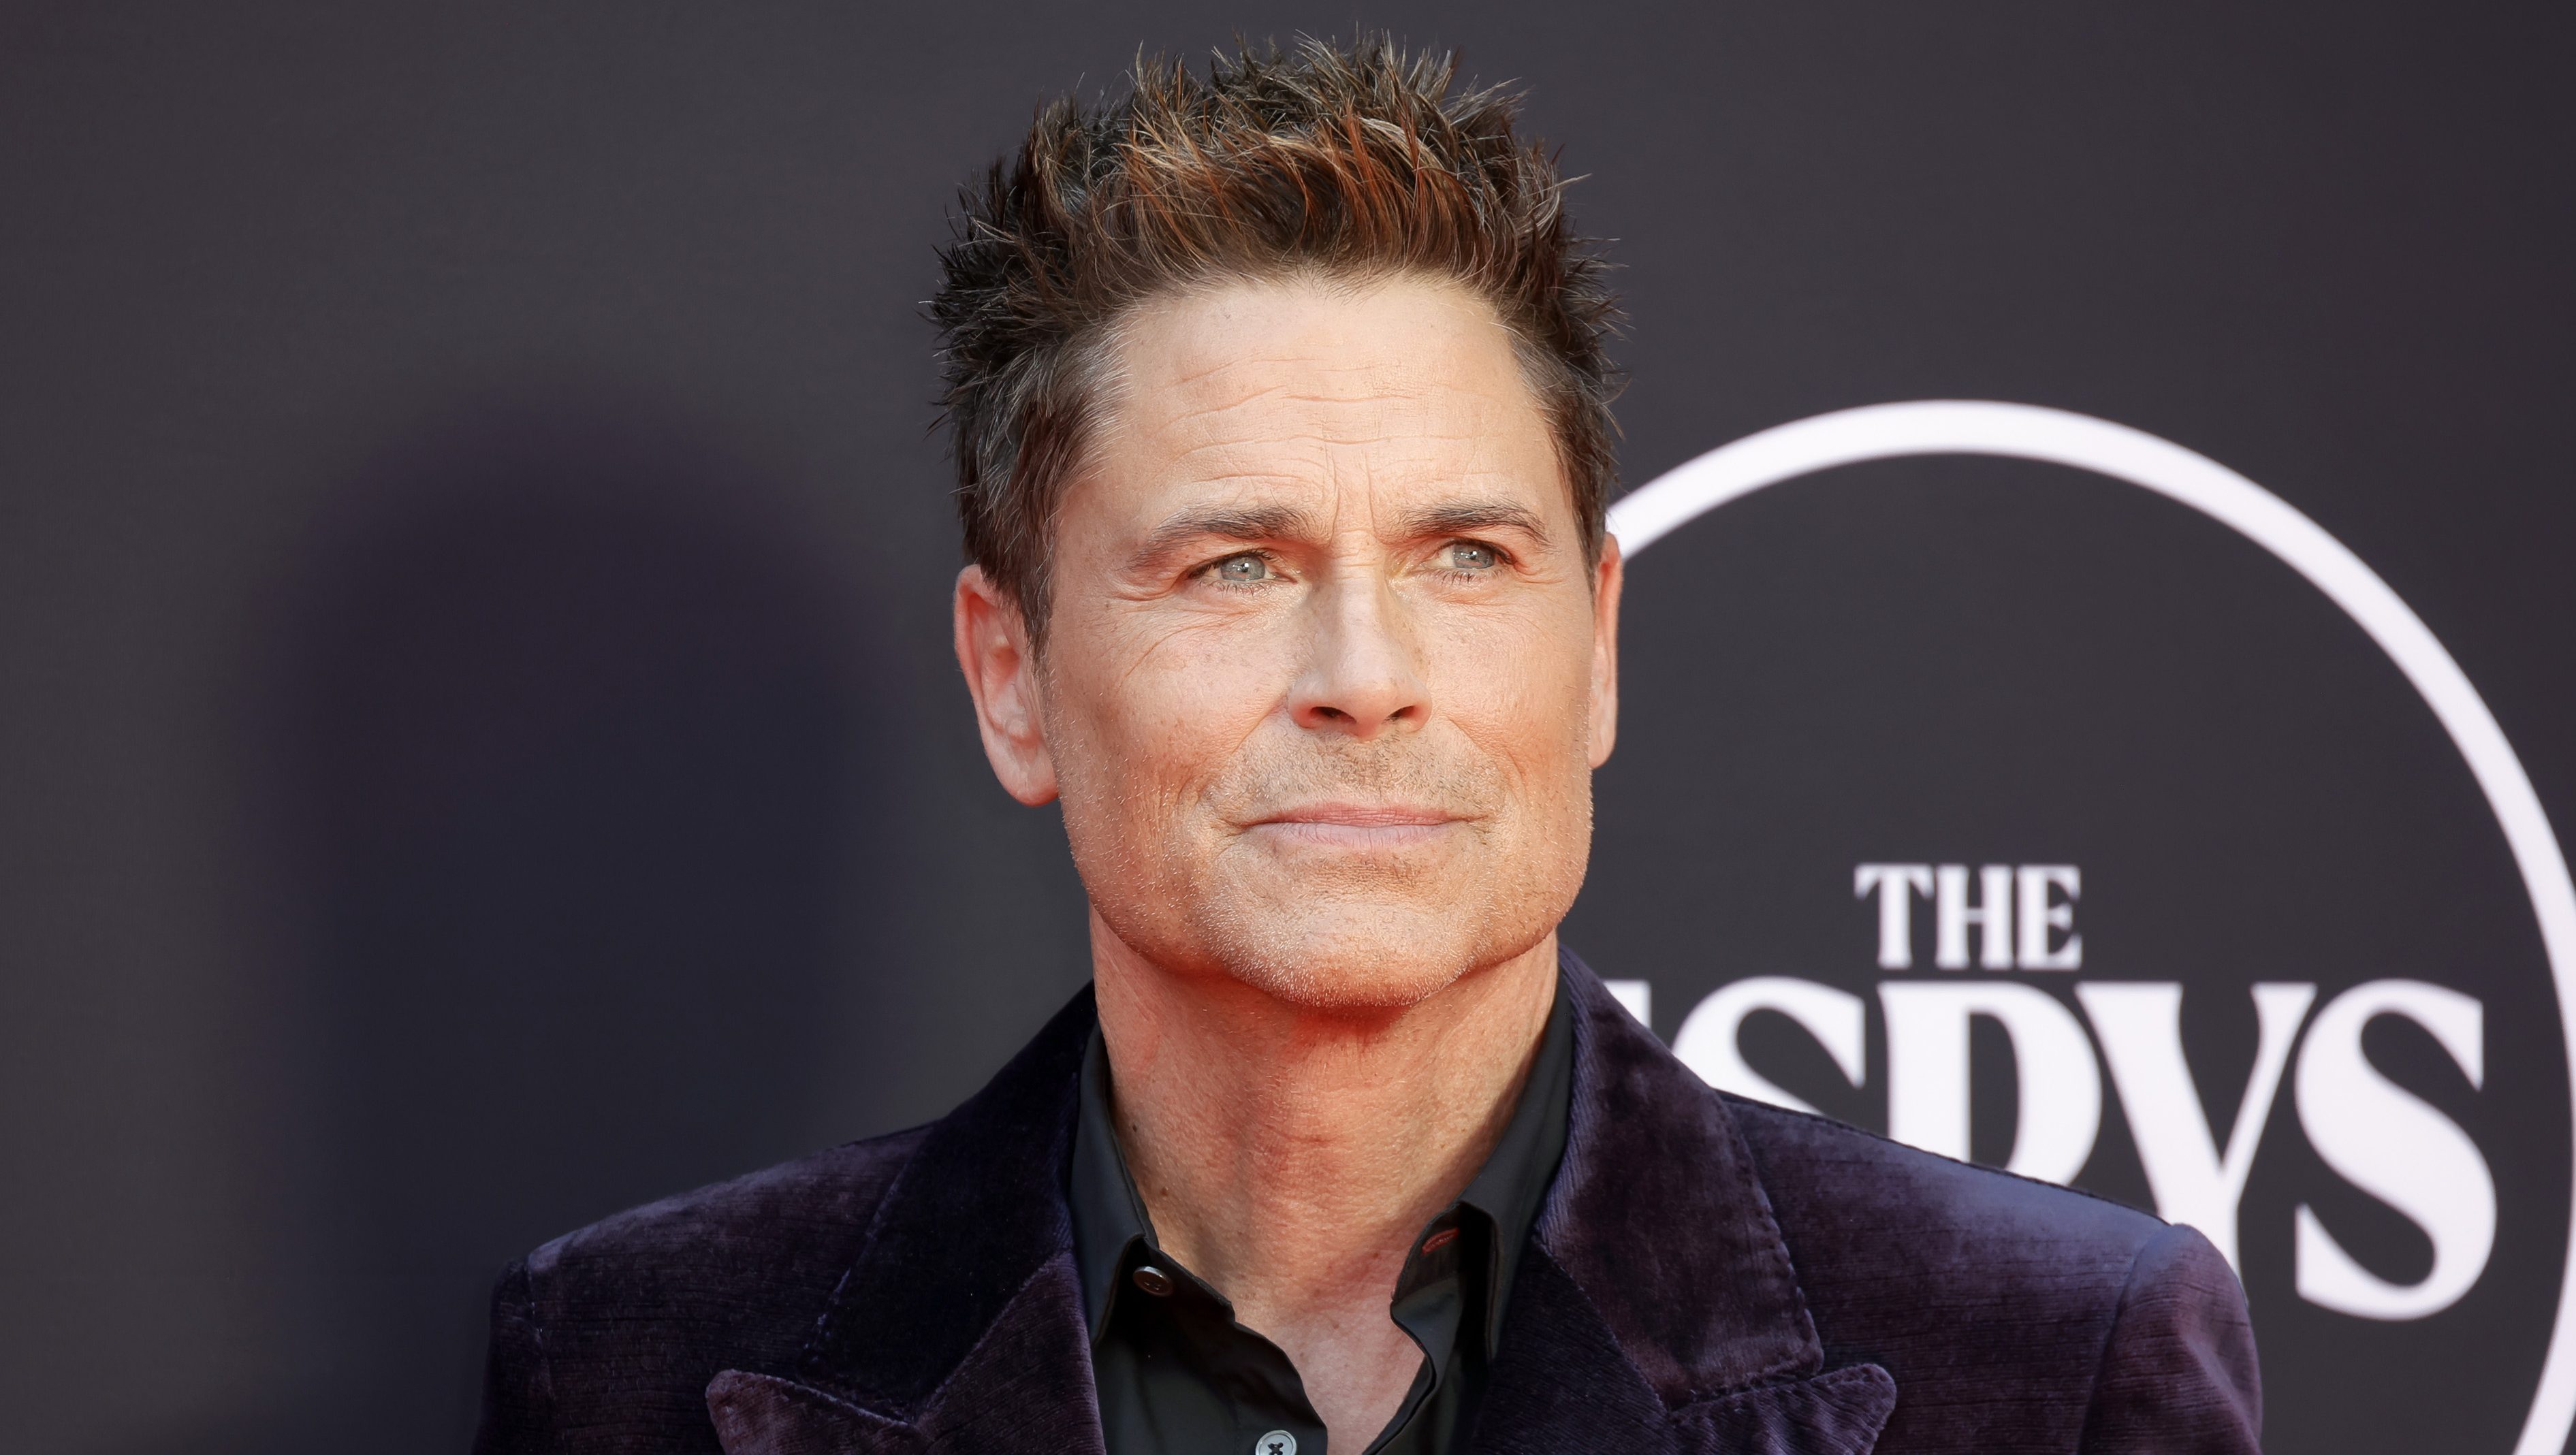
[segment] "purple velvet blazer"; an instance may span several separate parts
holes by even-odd
[[[1475,1451],[1567,1455],[1825,1455],[2050,1452],[2252,1455],[2260,1418],[2255,1350],[2238,1281],[2202,1236],[2108,1202],[1925,1154],[1837,1123],[1718,1095],[1683,1067],[1568,955],[1578,1026],[1568,1148],[1518,1269]],[[1064,1192],[1080,1062],[1095,1013],[1086,990],[980,1093],[936,1124],[840,1148],[620,1215],[545,1245],[505,1275],[497,1292],[480,1452],[754,1455],[1099,1455],[1101,1440]]]

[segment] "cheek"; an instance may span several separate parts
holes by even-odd
[[[1476,623],[1444,643],[1436,676],[1438,696],[1448,715],[1466,736],[1524,780],[1533,793],[1553,793],[1555,781],[1578,769],[1587,774],[1590,715],[1590,639],[1588,622],[1577,626],[1551,617],[1534,622]]]
[[[1091,636],[1079,661],[1069,662],[1063,680],[1080,686],[1064,703],[1074,739],[1070,756],[1090,760],[1075,769],[1098,768],[1100,782],[1130,801],[1119,811],[1133,813],[1151,802],[1185,798],[1216,777],[1282,698],[1276,646],[1243,639],[1245,634],[1204,625],[1143,619],[1113,623]]]

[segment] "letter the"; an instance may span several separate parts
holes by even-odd
[[[2073,902],[2080,897],[2080,870],[2074,865],[2021,865],[2017,870],[2018,969],[2027,970],[2073,970],[2081,967],[2082,937],[2072,932]],[[2055,950],[2049,948],[2050,931],[2061,929],[2069,931],[2065,942]],[[2050,889],[2063,890],[2067,903],[2050,904]]]
[[[1881,968],[1901,970],[1912,967],[1910,906],[1912,894],[1932,895],[1933,874],[1929,864],[1888,864],[1860,864],[1855,870],[1855,897],[1866,897],[1875,890],[1880,895],[1878,964]]]
[[[2378,1073],[2360,1044],[2365,1025],[2383,1013],[2401,1016],[2428,1030],[2477,1088],[2483,1084],[2483,1006],[2457,991],[2421,982],[2382,979],[2346,990],[2318,1012],[2301,1048],[2294,1082],[2299,1119],[2315,1152],[2333,1171],[2423,1228],[2433,1247],[2432,1269],[2412,1286],[2390,1282],[2364,1268],[2333,1237],[2307,1203],[2295,1209],[2295,1288],[2310,1303],[2358,1317],[2392,1321],[2423,1318],[2449,1307],[2474,1287],[2493,1249],[2497,1209],[2493,1175],[2478,1149],[2454,1122]]]
[[[1888,1028],[1889,1134],[1896,1141],[1962,1160],[1970,1155],[1970,1017],[1985,1015],[2000,1023],[2013,1045],[2018,1085],[2016,1130],[2007,1171],[2045,1181],[2067,1184],[2084,1168],[2098,1135],[2101,1101],[2100,1068],[2081,1022],[2061,1002],[2030,984],[2008,981],[1883,982],[1879,989]]]
[[[2013,969],[2012,903],[2014,874],[2010,865],[1985,865],[1979,873],[1980,902],[1972,906],[1967,897],[1967,867],[1959,865],[1941,865],[1936,872],[1936,965],[1944,970],[1968,968],[1967,931],[1971,923],[1979,929],[1981,967],[1991,970]]]
[[[1758,1010],[1771,1010],[1788,1016],[1818,1040],[1852,1084],[1859,1086],[1865,1077],[1865,1007],[1858,995],[1795,977],[1764,976],[1736,981],[1708,995],[1687,1017],[1673,1040],[1674,1055],[1714,1088],[1797,1111],[1814,1113],[1817,1109],[1753,1071],[1742,1057],[1738,1036],[1745,1017]]]
[[[2232,1264],[2239,1267],[2239,1210],[2246,1183],[2300,1025],[2316,994],[2311,984],[2257,984],[2252,991],[2258,1019],[2258,1045],[2253,1066],[2222,1154],[2183,1053],[2179,1017],[2184,988],[2176,983],[2096,982],[2077,985],[2076,994],[2089,1016],[2127,1117],[2160,1217],[2197,1228]]]

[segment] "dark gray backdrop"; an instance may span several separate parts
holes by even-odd
[[[487,1277],[514,1252],[629,1203],[946,1109],[1083,979],[1079,898],[1052,814],[1020,811],[989,783],[948,658],[944,592],[956,559],[919,305],[949,192],[1057,88],[1108,82],[1136,49],[1352,25],[1344,8],[1294,6],[20,5],[0,16],[0,1108],[0,1389],[12,1448],[93,1452],[455,1450],[466,1438]],[[2491,703],[2558,824],[2576,823],[2569,119],[2563,6],[1540,5],[1359,10],[1532,89],[1536,127],[1563,142],[1581,219],[1627,266],[1626,476],[1635,482],[1758,428],[1853,403],[1968,395],[2056,405],[2144,427],[2246,471],[2350,544],[2425,618]],[[1877,983],[1858,861],[2080,862],[2088,975],[2187,982],[2186,1030],[2220,1127],[2253,1052],[2246,983],[2414,976],[2478,995],[2487,1010],[2483,1087],[2404,1026],[2373,1029],[2372,1056],[2480,1144],[2503,1201],[2493,1261],[2472,1295],[2434,1320],[2379,1326],[2320,1311],[2290,1287],[2290,1207],[2312,1202],[2356,1254],[2402,1282],[2430,1256],[2411,1224],[2314,1165],[2282,1097],[2245,1203],[2245,1258],[2284,1451],[2510,1448],[2536,1379],[2568,1230],[2568,1097],[2556,1002],[2500,837],[2430,716],[2345,619],[2240,539],[2139,493],[2049,468],[1930,459],[1845,470],[1731,507],[1653,547],[1630,598],[1628,739],[1601,781],[1600,852],[1568,937],[1609,974],[1654,982],[1658,1031],[1741,973]],[[1884,1125],[1877,1025],[1861,1090],[1779,1026],[1747,1025],[1747,1056],[1831,1111]],[[1979,1033],[1978,1153],[2011,1125],[2010,1053]],[[2148,1196],[2112,1103],[2086,1186]]]

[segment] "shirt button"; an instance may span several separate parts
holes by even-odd
[[[1170,1277],[1161,1270],[1151,1265],[1138,1267],[1132,1276],[1133,1283],[1145,1293],[1159,1298],[1169,1296],[1173,1287]],[[1294,1443],[1292,1438],[1282,1455],[1293,1455]]]
[[[1255,1443],[1253,1455],[1295,1455],[1298,1445],[1292,1433],[1282,1430],[1274,1430],[1259,1437]]]

